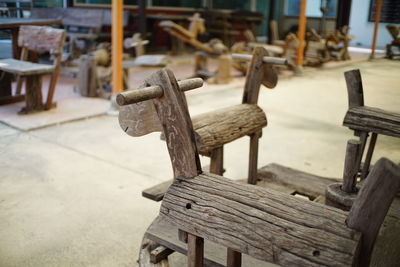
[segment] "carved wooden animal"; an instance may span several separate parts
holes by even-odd
[[[128,104],[133,104],[144,100],[151,102],[156,111],[164,131],[174,173],[175,180],[165,196],[160,209],[160,215],[179,228],[181,238],[188,243],[188,266],[192,267],[203,266],[204,238],[229,248],[227,266],[240,266],[242,252],[255,258],[285,266],[368,266],[371,253],[377,233],[393,198],[400,186],[400,167],[385,159],[380,159],[364,184],[349,214],[343,211],[316,203],[305,201],[289,195],[251,185],[244,185],[217,175],[206,173],[202,171],[195,139],[195,133],[182,90],[185,83],[192,84],[191,82],[181,82],[182,89],[169,69],[162,69],[144,81],[147,87],[140,89],[130,99]]]
[[[252,57],[249,55],[238,55],[242,60],[251,61],[250,66],[250,70],[246,78],[242,104],[202,114],[193,118],[193,123],[195,131],[195,140],[200,154],[211,157],[210,168],[210,172],[218,174],[223,174],[223,146],[228,143],[245,136],[250,136],[249,174],[248,179],[249,183],[256,183],[257,162],[258,148],[258,140],[261,136],[262,129],[267,123],[265,113],[256,105],[260,88],[262,83],[269,88],[274,88],[278,82],[277,74],[274,68],[273,64],[287,64],[284,59],[268,57],[267,51],[261,47],[255,49]],[[153,131],[161,131],[162,128],[155,110],[149,101],[145,101],[134,105],[127,105],[132,97],[136,97],[137,90],[131,90],[121,94],[117,97],[117,101],[121,106],[119,122],[122,128],[126,133],[132,136],[140,136]],[[166,182],[143,191],[144,196],[157,201],[161,200],[170,183]],[[186,81],[192,85],[188,86],[180,82],[180,88],[192,88],[200,85],[199,78]]]
[[[16,74],[18,78],[17,83],[17,94],[20,94],[22,83],[26,81],[26,106],[18,114],[24,114],[43,110],[47,110],[55,106],[53,102],[53,98],[58,77],[65,38],[66,34],[64,30],[56,29],[48,27],[38,26],[21,26],[19,32],[18,41],[18,45],[22,48],[20,60],[12,59],[6,59],[0,60],[0,70],[6,72]],[[52,57],[53,61],[52,65],[27,62],[29,52],[39,53],[49,52]],[[46,103],[43,103],[42,96],[42,75],[51,75]]]
[[[170,34],[180,39],[185,42],[190,44],[198,50],[195,55],[195,67],[194,69],[195,75],[204,78],[213,78],[211,82],[222,84],[228,83],[232,80],[231,71],[231,58],[229,54],[229,49],[218,39],[212,39],[207,43],[203,43],[197,40],[198,33],[203,33],[205,30],[204,21],[197,12],[188,20],[191,20],[188,30],[177,24],[171,21],[162,21],[159,25]],[[208,71],[207,63],[210,58],[216,58],[219,62],[218,70],[214,73]]]
[[[399,57],[400,55],[400,25],[386,25],[386,27],[393,39],[391,43],[386,45],[386,57],[390,59],[392,59],[395,57]],[[397,50],[397,54],[394,50],[395,47]]]

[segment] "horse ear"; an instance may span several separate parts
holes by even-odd
[[[154,132],[161,132],[162,128],[160,122],[153,104],[151,100],[144,101],[134,104],[122,106],[120,107],[119,118],[119,123],[122,129],[129,135],[135,137],[142,136]],[[137,89],[147,87],[143,85]]]
[[[262,84],[268,88],[272,89],[277,85],[278,79],[277,71],[273,65],[264,63],[263,70],[263,75]]]

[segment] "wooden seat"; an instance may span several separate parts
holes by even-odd
[[[5,59],[0,61],[0,70],[12,73],[17,75],[17,94],[20,94],[23,81],[26,80],[26,105],[19,113],[24,114],[50,108],[55,105],[52,101],[58,76],[65,37],[65,31],[63,30],[40,26],[21,26],[19,30],[18,45],[22,48],[20,60],[12,59]],[[28,57],[28,53],[44,53],[48,51],[53,58],[53,65],[40,64],[31,62],[27,62]],[[51,74],[51,78],[46,103],[42,103],[42,75]]]
[[[267,189],[262,189],[254,185],[245,185],[220,176],[203,172],[195,140],[195,133],[182,91],[195,88],[190,81],[177,83],[171,70],[163,69],[154,74],[144,82],[148,87],[137,90],[124,105],[135,104],[150,99],[154,105],[165,135],[174,174],[174,181],[164,197],[160,210],[160,216],[178,228],[180,240],[187,243],[188,267],[202,267],[204,262],[204,238],[227,248],[227,267],[241,267],[241,254],[246,254],[258,259],[286,266],[368,266],[376,238],[383,220],[400,186],[400,167],[387,159],[382,158],[378,161],[361,188],[352,208],[349,213],[335,208],[297,198],[293,196]],[[123,118],[129,115],[129,109],[120,109],[123,114]]]
[[[256,105],[246,104],[241,104],[202,114],[193,118],[193,126],[195,130],[197,145],[200,153],[207,155],[213,150],[222,146],[241,137],[255,133],[267,125],[266,115],[262,109]]]
[[[24,75],[45,74],[54,72],[55,66],[51,65],[28,62],[19,60],[11,59],[3,59],[1,60],[0,61],[0,70],[12,73],[19,75]]]

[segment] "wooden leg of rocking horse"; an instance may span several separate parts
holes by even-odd
[[[188,267],[201,267],[203,266],[204,256],[204,239],[191,234],[188,234],[188,250],[187,254],[188,262]]]
[[[259,139],[261,136],[261,131],[255,133],[250,136],[250,144],[249,159],[248,180],[248,184],[256,184],[257,182],[257,174],[258,154],[258,145]]]
[[[241,253],[234,250],[228,248],[227,259],[227,267],[240,267],[241,265],[242,258],[242,254]]]
[[[223,174],[223,146],[222,146],[211,151],[210,160],[210,173],[221,175]]]

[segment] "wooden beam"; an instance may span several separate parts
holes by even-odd
[[[303,59],[305,43],[306,23],[306,10],[307,0],[301,0],[301,5],[299,17],[298,35],[299,45],[297,51],[296,62],[296,66],[300,68],[303,64]]]
[[[112,91],[114,95],[122,91],[123,87],[123,70],[122,66],[123,56],[123,0],[112,0],[112,70],[113,68],[112,75]]]
[[[376,45],[377,35],[380,18],[381,9],[382,5],[382,0],[377,0],[376,4],[375,19],[374,30],[373,34],[373,38],[372,42],[370,59],[372,59],[374,58]]]

